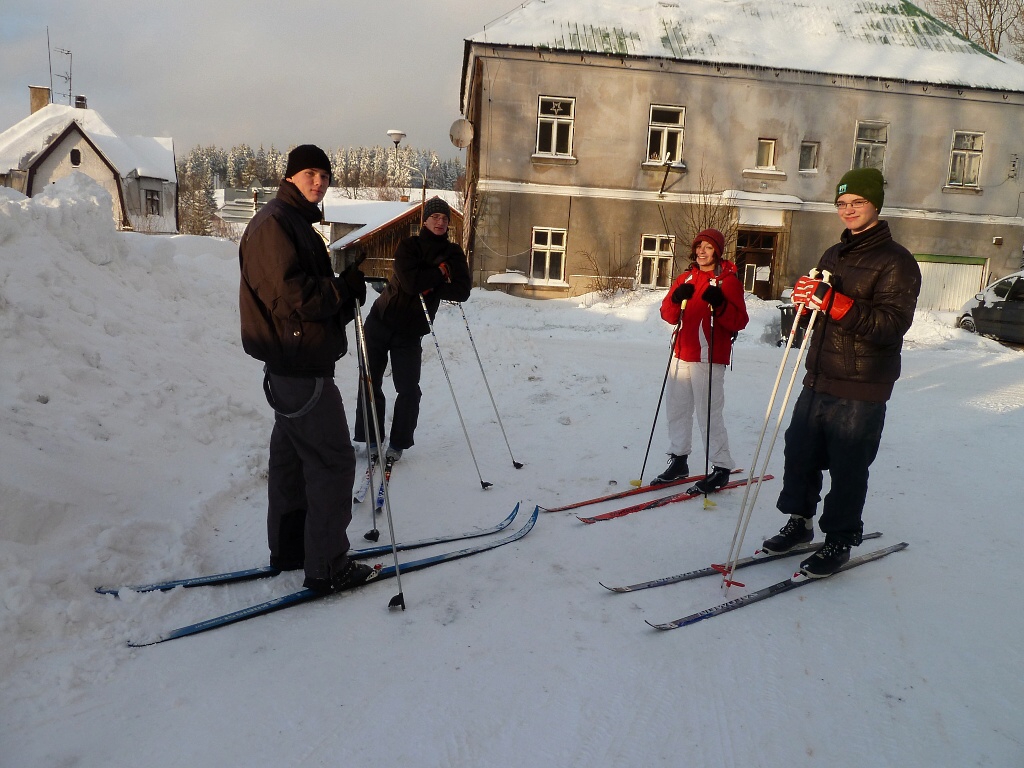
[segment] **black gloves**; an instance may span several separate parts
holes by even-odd
[[[349,296],[357,302],[361,306],[365,303],[367,291],[363,273],[359,270],[357,266],[353,265],[347,268],[341,273],[340,278],[348,292]]]
[[[703,293],[701,298],[710,305],[713,309],[717,309],[724,305],[726,300],[722,289],[716,285],[710,285]]]
[[[685,300],[692,298],[694,294],[694,287],[692,283],[681,283],[673,292],[671,297],[672,303],[680,304]]]

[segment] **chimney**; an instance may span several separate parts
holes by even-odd
[[[41,86],[33,86],[29,85],[30,97],[30,114],[33,114],[50,103],[50,91],[49,87]]]
[[[87,109],[87,101],[86,96],[82,95],[77,95],[75,98],[75,108],[80,109]]]

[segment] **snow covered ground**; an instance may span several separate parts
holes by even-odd
[[[705,579],[632,594],[611,594],[599,586],[679,573],[725,557],[742,493],[723,493],[712,510],[695,500],[586,527],[570,512],[544,513],[529,536],[500,550],[405,576],[406,612],[388,610],[394,580],[201,635],[137,650],[125,643],[293,590],[301,575],[225,587],[103,598],[92,588],[264,564],[265,460],[272,416],[262,396],[260,364],[244,355],[238,342],[236,254],[233,244],[213,239],[116,234],[102,190],[73,176],[32,200],[0,189],[0,676],[0,766],[64,766],[534,766],[1024,766],[1024,613],[1011,585],[1024,544],[1019,456],[1024,398],[1024,353],[950,327],[951,316],[918,313],[868,493],[866,526],[885,532],[878,545],[909,541],[911,547],[876,563],[725,616],[663,634],[646,626],[723,601],[718,581]],[[669,328],[657,317],[658,294],[535,303],[477,290],[464,307],[520,471],[513,468],[457,307],[444,307],[435,326],[482,474],[494,487],[482,491],[433,346],[425,342],[424,407],[416,444],[395,470],[390,497],[400,540],[493,525],[522,500],[525,512],[625,488],[640,473],[668,351]],[[726,384],[733,454],[746,460],[752,453],[782,351],[770,343],[779,313],[774,304],[750,299],[752,322],[740,339]],[[744,550],[781,526],[776,481],[764,484]],[[794,563],[786,560],[745,571],[750,588],[786,578]],[[355,401],[354,359],[339,364],[338,381],[349,405]],[[667,441],[660,422],[645,479],[662,469]],[[358,508],[351,530],[360,544],[371,515]],[[781,437],[768,471],[781,470]]]

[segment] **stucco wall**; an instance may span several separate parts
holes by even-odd
[[[116,222],[121,222],[125,216],[121,208],[120,195],[117,181],[110,169],[89,143],[79,135],[72,133],[60,142],[37,167],[32,180],[32,193],[37,194],[43,187],[68,176],[75,171],[81,172],[93,179],[111,194],[112,202],[112,214]],[[72,165],[70,152],[76,148],[81,154],[81,163],[77,166]]]

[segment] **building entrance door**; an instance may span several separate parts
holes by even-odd
[[[773,268],[777,238],[777,233],[771,232],[740,230],[737,235],[737,244],[736,263],[739,276],[743,283],[745,291],[752,293],[760,299],[771,300]]]

